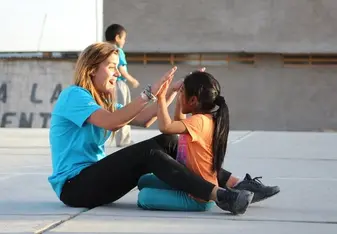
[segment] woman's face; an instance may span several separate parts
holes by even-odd
[[[93,83],[97,91],[104,93],[109,94],[113,93],[116,85],[116,81],[120,74],[117,67],[118,65],[119,60],[119,56],[116,54],[111,54],[106,60],[99,64],[98,68],[94,73],[92,77]]]

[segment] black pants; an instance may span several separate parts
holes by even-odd
[[[153,173],[160,179],[176,189],[184,191],[202,199],[208,200],[213,189],[214,185],[206,181],[189,170],[183,165],[176,161],[178,139],[176,135],[160,135],[150,139],[130,146],[122,149],[108,156],[94,164],[82,170],[80,174],[67,181],[63,187],[61,195],[61,201],[68,206],[91,208],[113,202],[122,197],[136,186],[140,177],[147,173]],[[231,174],[224,170],[219,173],[219,185],[224,187]]]

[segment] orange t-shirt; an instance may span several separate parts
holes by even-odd
[[[217,176],[216,172],[212,170],[213,166],[213,157],[212,142],[214,127],[214,123],[211,114],[196,114],[182,121],[186,127],[189,134],[180,134],[178,144],[177,160],[195,173],[214,185],[218,186]]]

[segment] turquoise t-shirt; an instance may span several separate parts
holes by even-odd
[[[86,119],[94,112],[101,108],[96,102],[88,90],[72,85],[62,91],[55,105],[51,115],[51,120],[49,137],[51,148],[52,163],[53,173],[48,179],[52,187],[59,198],[64,184],[67,180],[77,175],[85,168],[95,163],[99,160],[105,157],[104,144],[111,134],[109,130],[106,134],[104,129],[98,127],[86,122]],[[119,109],[121,106],[117,106]]]
[[[120,66],[124,66],[127,72],[127,65],[126,56],[122,48],[119,48],[119,60],[118,69]],[[127,80],[122,76],[121,76],[116,79],[119,80],[126,82]]]

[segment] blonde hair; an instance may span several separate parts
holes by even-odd
[[[99,64],[106,60],[111,54],[118,54],[118,49],[116,45],[110,43],[104,42],[101,42],[92,44],[85,49],[80,55],[77,61],[75,68],[74,80],[74,84],[88,90],[91,94],[98,105],[107,110],[111,112],[115,111],[115,93],[107,94],[99,93],[94,86],[92,80],[92,74],[98,70]]]
[[[107,94],[98,92],[93,84],[92,79],[92,74],[97,71],[100,64],[107,59],[110,55],[114,54],[118,54],[118,49],[116,45],[110,43],[104,42],[101,42],[92,44],[85,49],[80,55],[76,63],[75,69],[74,80],[74,84],[83,88],[89,91],[93,97],[97,104],[108,111],[113,112],[115,108],[116,93]],[[114,138],[115,133],[113,133],[111,140]],[[105,137],[107,133],[105,130]]]

